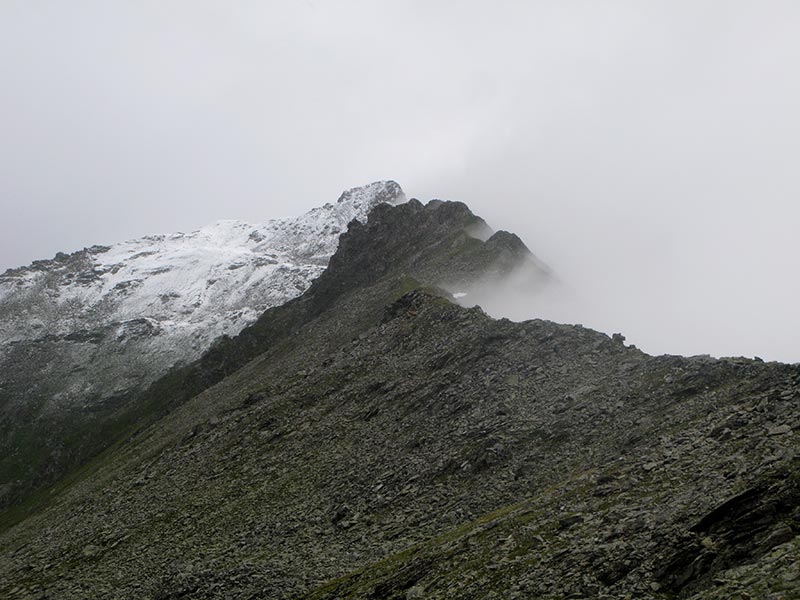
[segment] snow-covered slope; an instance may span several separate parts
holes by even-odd
[[[194,360],[222,334],[233,335],[255,320],[264,310],[302,294],[325,267],[348,223],[353,219],[364,220],[371,208],[382,202],[397,203],[405,198],[396,182],[382,181],[344,192],[336,203],[323,205],[299,217],[254,224],[237,221],[220,221],[192,233],[150,236],[109,246],[96,246],[0,274],[0,393],[24,375],[14,370],[36,368],[42,376],[32,387],[45,386],[37,394],[45,409],[77,404],[85,406],[127,393],[128,388],[146,386],[176,364]]]

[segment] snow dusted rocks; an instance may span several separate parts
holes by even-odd
[[[396,203],[405,197],[396,182],[384,181],[344,192],[336,203],[317,208],[299,217],[275,220],[259,226],[239,221],[220,221],[190,233],[149,236],[108,247],[96,246],[68,255],[60,253],[52,260],[35,262],[30,266],[10,270],[0,276],[0,348],[12,342],[73,335],[73,341],[97,341],[111,337],[119,341],[139,337],[136,332],[143,331],[146,337],[159,337],[158,348],[180,361],[190,360],[222,334],[235,334],[258,317],[266,308],[278,305],[302,293],[324,269],[348,223],[354,219],[365,220],[370,209],[382,202]]]
[[[192,232],[150,236],[109,246],[95,246],[7,271],[0,276],[0,458],[10,444],[11,431],[43,417],[60,419],[64,410],[108,412],[175,366],[197,359],[219,336],[236,334],[266,310],[300,295],[325,268],[350,220],[365,221],[370,210],[380,203],[401,203],[405,198],[400,186],[392,181],[383,181],[345,191],[335,203],[328,203],[301,216],[254,224],[237,221],[220,221]],[[0,459],[0,486],[4,485],[4,472],[8,459]]]

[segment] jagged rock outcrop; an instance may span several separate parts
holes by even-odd
[[[138,418],[130,412],[139,412],[139,396],[150,384],[174,368],[197,359],[222,335],[235,335],[269,309],[303,293],[325,268],[338,243],[339,236],[353,219],[365,220],[370,210],[381,203],[399,203],[406,199],[397,182],[383,181],[344,192],[336,203],[324,205],[296,218],[281,219],[259,225],[236,221],[221,221],[192,233],[150,236],[110,246],[95,246],[70,254],[60,253],[54,258],[0,274],[0,509],[18,499],[30,489],[54,481],[64,470],[92,455]]]
[[[110,598],[636,598],[648,599],[795,598],[800,589],[797,430],[800,426],[800,367],[735,358],[651,356],[597,331],[540,320],[515,323],[456,305],[445,290],[530,267],[532,256],[518,240],[501,232],[481,242],[470,233],[481,224],[463,204],[410,202],[396,207],[376,207],[366,224],[351,223],[327,269],[302,296],[266,312],[259,320],[156,389],[163,395],[186,389],[203,391],[175,404],[170,414],[106,453],[58,489],[44,509],[0,534],[0,595],[9,597]]]

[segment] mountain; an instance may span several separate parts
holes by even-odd
[[[351,222],[327,268],[301,296],[265,311],[260,318],[195,361],[155,382],[149,390],[174,410],[116,444],[51,490],[41,509],[0,533],[0,596],[11,598],[363,598],[728,599],[791,599],[800,597],[800,460],[797,455],[800,420],[800,367],[740,358],[650,356],[624,343],[624,337],[542,320],[514,323],[455,303],[453,296],[521,275],[546,280],[547,276],[518,237],[505,232],[476,236],[487,225],[460,203],[410,201],[402,205],[376,205],[366,222]]]
[[[366,220],[368,212],[378,204],[404,202],[401,186],[392,181],[383,181],[344,192],[336,203],[323,205],[301,216],[256,225],[238,221],[221,221],[190,233],[150,236],[110,246],[94,246],[0,274],[0,507],[19,500],[29,489],[55,481],[65,470],[90,456],[136,419],[130,413],[142,409],[137,399],[151,383],[171,370],[199,358],[218,338],[237,334],[270,307],[280,305],[304,292],[325,268],[341,234],[353,219]]]

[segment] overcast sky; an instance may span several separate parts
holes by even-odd
[[[531,307],[530,313],[622,333],[648,352],[732,354],[800,362],[800,2],[763,0],[573,1],[320,1],[120,2],[1,0],[0,15],[0,270],[82,247],[151,233],[189,230],[223,217],[258,221],[298,213],[336,198],[343,189],[385,177],[399,181],[409,196],[463,200],[495,227],[516,231],[574,293],[572,301]]]

